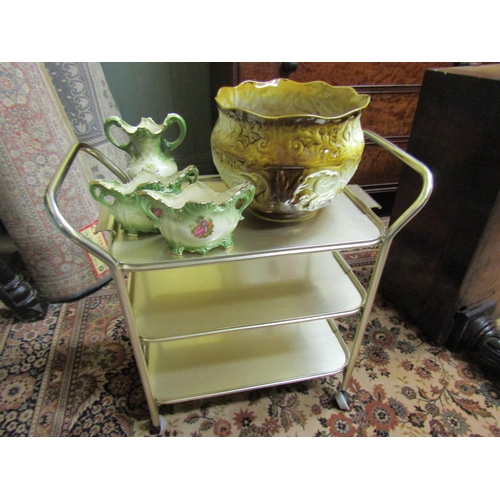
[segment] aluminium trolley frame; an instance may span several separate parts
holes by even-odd
[[[327,206],[306,222],[291,224],[270,223],[247,216],[236,228],[234,234],[235,246],[227,250],[216,248],[204,255],[186,253],[181,257],[172,255],[161,235],[149,234],[133,237],[125,234],[104,208],[101,212],[98,230],[109,231],[109,248],[105,250],[71,226],[60,211],[57,198],[64,180],[78,153],[82,151],[96,158],[122,182],[129,183],[129,178],[97,149],[85,143],[77,143],[72,147],[51,179],[45,195],[45,205],[53,221],[64,235],[107,265],[114,280],[151,417],[151,431],[163,433],[166,427],[165,417],[159,413],[160,405],[312,379],[343,372],[342,384],[336,395],[337,404],[343,411],[349,408],[348,386],[363,339],[378,287],[393,238],[427,203],[433,188],[432,174],[426,166],[390,142],[366,129],[363,134],[417,172],[422,178],[421,191],[409,208],[387,228],[371,210],[378,205],[357,186],[350,185]],[[366,292],[339,252],[346,249],[374,246],[380,247]],[[350,352],[343,341],[333,318],[362,312]],[[216,188],[223,185],[217,176],[201,176],[200,180]]]

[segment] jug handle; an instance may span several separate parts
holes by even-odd
[[[137,198],[138,204],[145,214],[150,218],[155,221],[159,221],[160,217],[153,212],[154,205],[154,201],[150,198],[146,196],[143,196],[140,190],[137,194]],[[158,209],[162,211],[162,209]]]
[[[123,150],[129,154],[133,158],[135,158],[135,151],[133,147],[131,139],[128,143],[124,144],[118,143],[112,135],[110,129],[113,125],[123,129],[123,125],[129,125],[121,119],[117,117],[110,117],[105,120],[104,127],[104,131],[106,136],[111,143],[118,148]]]
[[[190,185],[198,181],[199,172],[196,166],[194,165],[189,165],[189,166],[185,168],[182,172],[183,181],[187,181]]]
[[[105,189],[100,185],[97,183],[90,182],[90,192],[93,198],[98,202],[102,204],[108,208],[110,208],[114,205],[108,202],[104,197],[106,194],[104,193]]]
[[[243,218],[242,213],[252,201],[255,193],[255,187],[252,182],[247,182],[242,188],[235,196],[236,203],[236,207],[239,212],[241,218]],[[238,202],[240,202],[239,207]]]
[[[186,124],[183,118],[179,115],[175,113],[171,113],[167,115],[164,121],[162,131],[163,133],[172,123],[178,123],[180,129],[180,133],[178,138],[174,141],[170,142],[163,138],[163,143],[167,153],[171,151],[180,145],[183,141],[186,135],[187,129]]]

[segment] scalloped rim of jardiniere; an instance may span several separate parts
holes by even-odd
[[[224,111],[244,112],[268,120],[275,120],[287,118],[300,118],[298,117],[332,120],[342,119],[366,108],[370,102],[370,96],[366,94],[358,94],[354,87],[344,86],[333,86],[321,81],[306,82],[302,83],[287,79],[275,79],[265,82],[247,80],[234,87],[221,87],[215,98],[218,107]],[[245,97],[249,100],[254,100],[262,108],[263,98],[267,100],[277,96],[282,100],[284,112],[277,114],[264,113],[258,108],[252,109],[249,103],[242,103]],[[317,109],[309,111],[293,110],[297,102],[289,96],[292,91],[297,97],[313,99],[317,102]],[[333,106],[340,107],[339,102],[344,107],[334,114],[327,109],[320,109],[320,106],[330,106],[333,112]],[[321,96],[315,96],[311,90],[321,91]],[[286,111],[286,105],[291,109]]]

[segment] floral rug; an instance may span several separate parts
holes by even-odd
[[[217,436],[302,437],[381,436],[500,436],[500,381],[486,377],[479,368],[444,348],[430,345],[396,309],[378,296],[350,385],[351,408],[347,411],[338,410],[334,397],[342,379],[341,374],[308,382],[161,407],[168,423],[164,437]],[[115,290],[112,282],[90,296],[73,303],[52,304],[45,319],[35,323],[17,322],[6,308],[0,309],[0,436],[150,436],[148,411]],[[366,283],[371,272],[375,249],[349,253],[345,255],[360,279]],[[348,345],[352,343],[358,315],[337,322]]]

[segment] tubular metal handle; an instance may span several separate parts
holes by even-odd
[[[418,173],[422,178],[423,185],[418,196],[406,211],[394,222],[389,227],[383,236],[379,246],[377,257],[367,291],[367,297],[364,305],[362,314],[351,350],[351,360],[357,359],[368,323],[375,297],[385,265],[390,247],[394,237],[424,206],[430,197],[433,187],[433,176],[427,166],[393,144],[370,130],[364,130],[364,134],[366,138],[370,139],[388,151]],[[350,362],[345,371],[342,383],[342,390],[347,390],[348,386],[354,367],[355,362]]]
[[[425,205],[430,197],[433,189],[433,176],[427,166],[379,135],[369,130],[364,130],[365,137],[371,140],[385,149],[402,161],[408,166],[417,172],[422,178],[423,184],[419,195],[406,211],[389,227],[385,235],[385,239],[392,239]]]
[[[84,236],[69,224],[62,214],[57,204],[57,197],[68,172],[80,150],[91,155],[99,161],[106,167],[124,183],[128,183],[129,179],[124,173],[97,149],[87,144],[80,142],[71,147],[61,164],[54,174],[47,188],[44,199],[45,206],[49,214],[60,231],[64,233],[71,241],[88,251],[110,267],[116,266],[118,262],[109,252],[105,250],[88,238]]]

